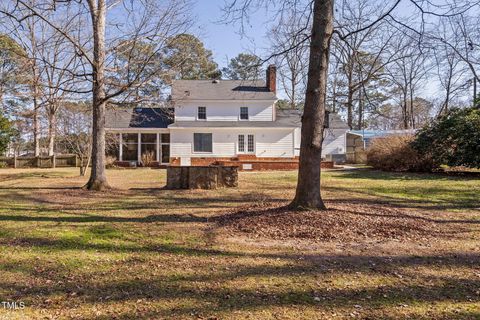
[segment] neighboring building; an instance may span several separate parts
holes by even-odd
[[[371,144],[374,139],[393,135],[411,135],[415,134],[416,130],[412,129],[402,130],[351,130],[346,133],[346,158],[347,162],[352,163],[367,163],[366,150]]]
[[[279,110],[275,107],[277,99],[276,94],[276,73],[274,65],[267,68],[267,81],[221,80],[178,80],[173,82],[171,100],[173,109],[168,112],[154,108],[137,108],[133,110],[110,110],[107,116],[107,131],[119,134],[120,147],[117,158],[121,162],[140,162],[144,153],[152,151],[158,164],[183,165],[207,165],[221,161],[238,161],[246,158],[250,162],[298,162],[300,142],[301,114],[295,110]],[[325,130],[324,157],[331,158],[341,161],[345,159],[347,125],[335,114],[330,114],[330,127]]]

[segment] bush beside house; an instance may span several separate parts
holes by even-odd
[[[367,164],[376,169],[387,171],[401,171],[424,172],[429,172],[435,169],[435,166],[431,158],[427,156],[423,156],[416,150],[412,146],[412,141],[416,138],[412,135],[393,135],[374,139],[371,145],[367,151]]]
[[[471,168],[480,168],[480,108],[468,108],[466,109],[454,109],[427,125],[418,132],[412,144],[413,148],[419,153],[426,157],[431,158],[437,166],[444,165],[453,166],[461,166]]]

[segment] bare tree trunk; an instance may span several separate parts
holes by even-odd
[[[36,96],[37,89],[34,89],[33,106],[33,132],[34,152],[34,156],[36,157],[40,156],[40,125],[38,117],[38,100]],[[36,87],[36,84],[33,85]]]
[[[363,127],[363,103],[362,88],[360,88],[359,90],[359,94],[358,111],[358,115],[357,130],[361,130]]]
[[[33,95],[33,120],[32,118],[33,126],[33,136],[34,152],[34,156],[36,157],[40,156],[40,123],[38,118],[39,112],[39,102],[38,104],[39,90],[38,86],[39,84],[39,76],[37,72],[37,64],[34,58],[32,65],[33,82],[31,88]]]
[[[38,118],[39,110],[39,105],[38,101],[39,97],[39,90],[40,72],[38,68],[36,57],[37,51],[37,47],[35,35],[35,21],[33,20],[28,22],[29,30],[29,35],[31,44],[32,56],[31,64],[32,76],[32,82],[30,87],[33,97],[33,133],[34,155],[36,157],[40,156],[40,123]]]
[[[298,180],[295,197],[290,206],[295,209],[326,209],[321,196],[320,176],[321,172],[321,157],[323,138],[326,99],[327,79],[330,42],[333,31],[333,0],[315,0],[314,5],[308,76],[304,113],[302,118],[301,141]]]
[[[446,97],[443,109],[442,111],[445,111],[443,112],[448,113],[449,108],[450,94],[450,85],[447,90]]]
[[[332,100],[332,110],[330,110],[334,113],[336,113],[336,107],[337,93],[336,88],[337,90],[337,75],[335,74],[333,83]]]
[[[106,108],[105,96],[104,72],[105,66],[105,31],[106,9],[105,0],[89,0],[92,18],[94,47],[93,70],[93,83],[92,87],[93,95],[93,119],[92,132],[93,136],[92,147],[92,168],[90,177],[86,189],[100,191],[109,188],[107,181],[105,169],[105,106]]]
[[[411,86],[410,91],[410,112],[411,124],[411,128],[414,129],[416,128],[415,118],[414,105],[414,96],[413,89]]]
[[[407,96],[406,87],[403,93],[403,121],[404,129],[408,129],[409,125],[409,123],[408,118],[409,120],[408,113]]]
[[[349,87],[348,91],[347,100],[347,125],[348,125],[350,129],[353,129],[353,89],[352,91]]]
[[[292,81],[291,98],[291,109],[296,109],[296,77],[294,76],[292,76]]]
[[[48,153],[49,157],[54,155],[54,150],[56,135],[56,113],[52,111],[49,112],[49,117],[48,122],[49,120],[48,139]]]

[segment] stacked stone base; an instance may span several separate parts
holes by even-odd
[[[234,166],[171,166],[167,168],[167,182],[166,189],[213,189],[229,187],[238,187],[238,167]]]

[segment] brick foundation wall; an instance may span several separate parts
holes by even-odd
[[[227,166],[238,166],[240,171],[248,171],[285,170],[297,170],[299,165],[299,161],[298,157],[292,158],[259,158],[254,155],[239,155],[238,157],[226,158],[205,157],[191,158],[191,166],[198,166],[220,165]],[[334,162],[332,161],[321,161],[321,168],[334,168]],[[170,160],[170,165],[175,166],[180,166],[180,158],[172,158]],[[244,169],[244,164],[251,166],[251,169]]]
[[[143,167],[137,164],[137,166],[131,166],[130,163],[131,161],[115,161],[114,165],[118,167],[127,168],[128,168]],[[153,162],[152,164],[147,167],[154,168],[166,168],[167,166],[168,165],[163,165],[158,162]],[[131,162],[135,162],[136,161],[134,161]]]

